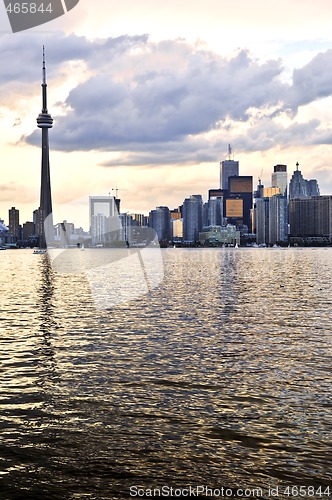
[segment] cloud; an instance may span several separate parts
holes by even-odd
[[[26,203],[33,202],[35,198],[33,190],[29,189],[26,185],[17,184],[13,182],[8,183],[0,185],[1,198],[1,202],[13,202],[13,200],[20,200],[20,203]]]
[[[219,123],[229,117],[235,120],[249,121],[248,110],[253,107],[278,106],[288,87],[279,79],[282,69],[280,60],[261,63],[253,59],[247,51],[241,51],[228,60],[206,50],[199,50],[182,40],[166,41],[158,43],[150,42],[146,36],[136,37],[123,36],[118,39],[90,41],[88,46],[82,42],[86,49],[84,60],[92,74],[88,79],[71,90],[64,104],[67,113],[59,119],[52,133],[52,147],[66,151],[80,150],[129,151],[140,149],[147,151],[159,144],[183,142],[194,136],[217,129]],[[36,132],[27,139],[31,143],[37,143]],[[71,57],[70,38],[66,57]],[[77,39],[74,44],[76,52]]]
[[[292,83],[286,83],[283,78],[284,67],[280,58],[261,62],[246,50],[241,50],[227,58],[206,49],[192,45],[181,39],[152,42],[147,35],[142,35],[90,40],[75,35],[65,36],[60,33],[45,35],[49,86],[61,76],[70,77],[64,69],[69,62],[80,61],[85,64],[85,77],[72,87],[64,101],[54,111],[54,128],[51,133],[51,148],[61,151],[89,151],[118,152],[118,160],[104,161],[102,166],[143,165],[182,163],[187,164],[214,160],[229,142],[235,143],[238,151],[264,151],[277,146],[286,147],[297,144],[317,144],[331,141],[331,132],[317,119],[309,119],[304,124],[296,120],[299,108],[330,95],[332,80],[332,49],[318,55],[302,68],[294,70]],[[29,34],[29,47],[22,42],[23,36],[3,38],[0,64],[11,69],[0,74],[0,87],[22,79],[35,83],[40,75],[36,76],[36,67],[40,66],[40,37]],[[39,146],[40,134],[37,130],[21,140]],[[19,47],[25,52],[19,63],[8,64]],[[279,119],[283,114],[287,114],[287,124]],[[26,66],[22,63],[26,55]]]
[[[332,95],[332,48],[323,53],[318,54],[307,64],[302,68],[293,70],[293,84],[289,92],[288,102],[289,106],[293,111],[297,111],[298,107],[309,103]]]

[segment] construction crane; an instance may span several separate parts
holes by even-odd
[[[258,178],[258,184],[261,185],[261,181],[263,172],[263,169],[262,169],[259,177]]]
[[[126,190],[121,188],[115,187],[117,188],[112,188],[111,191],[115,191],[115,197],[118,198],[118,191],[121,190],[121,191]]]

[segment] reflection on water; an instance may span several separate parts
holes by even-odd
[[[148,488],[166,485],[177,487],[204,485],[211,487],[249,487],[331,485],[331,332],[332,328],[331,307],[332,249],[214,249],[208,250],[171,249],[163,251],[165,279],[151,294],[107,310],[96,311],[88,279],[84,275],[59,273],[51,267],[46,255],[33,255],[29,250],[0,252],[2,275],[2,303],[0,347],[1,388],[0,499],[72,499],[76,498],[127,499],[132,485]]]

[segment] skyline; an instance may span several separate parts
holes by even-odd
[[[130,213],[125,207],[120,210],[121,199],[117,198],[117,194],[99,195],[89,195],[88,201],[89,205],[84,204],[88,220],[79,227],[75,220],[68,220],[68,217],[63,212],[63,219],[56,220],[56,226],[64,222],[69,223],[78,228],[88,232],[91,228],[91,199],[112,200],[112,203],[117,205],[118,216],[144,216],[149,218],[156,209],[183,210],[184,205],[188,198],[193,198],[197,197],[201,198],[203,203],[207,204],[211,197],[219,196],[216,192],[223,189],[228,190],[228,180],[233,179],[232,183],[237,179],[246,182],[250,182],[252,186],[252,208],[255,208],[255,203],[261,198],[269,198],[279,194],[289,203],[291,199],[306,197],[312,198],[313,197],[324,198],[325,196],[320,193],[320,188],[316,179],[306,179],[304,178],[297,162],[295,171],[288,178],[287,165],[276,165],[271,173],[271,186],[264,186],[259,178],[257,186],[253,186],[253,176],[243,176],[238,169],[238,162],[231,160],[226,160],[220,167],[220,188],[211,188],[206,198],[201,194],[187,194],[185,199],[176,207],[170,207],[162,203],[154,207],[150,207],[145,211],[148,215],[141,213]],[[20,211],[19,207],[12,206],[8,211],[10,221],[10,211],[15,210],[18,215]],[[35,213],[39,209],[35,209],[30,221],[26,221],[27,224],[31,224],[35,217]],[[227,178],[221,175],[225,168],[228,176]],[[233,172],[230,168],[229,164],[233,164]],[[6,226],[6,219],[1,220]],[[49,221],[53,221],[52,213]],[[240,193],[244,192],[242,188],[238,192]],[[232,150],[229,144],[229,153]],[[24,224],[21,218],[20,225]],[[51,121],[51,116],[47,115]],[[45,88],[43,85],[43,94]]]
[[[3,33],[0,39],[1,48],[0,103],[2,174],[0,186],[0,217],[5,219],[9,206],[19,206],[23,219],[29,220],[31,212],[38,206],[40,158],[40,138],[35,123],[40,106],[40,54],[43,43],[47,50],[49,110],[55,120],[49,147],[55,219],[63,220],[56,211],[68,213],[67,218],[84,227],[84,220],[79,220],[83,201],[90,194],[107,194],[118,186],[122,204],[128,211],[145,213],[162,203],[174,209],[190,194],[201,193],[206,196],[208,189],[219,186],[219,162],[227,158],[227,145],[231,143],[242,174],[254,176],[254,186],[263,169],[262,183],[269,186],[273,166],[279,163],[287,164],[289,174],[293,173],[297,160],[305,178],[317,178],[322,194],[332,194],[332,103],[331,96],[332,37],[328,30],[327,15],[332,9],[326,1],[304,2],[299,11],[283,2],[274,3],[275,9],[264,7],[257,1],[249,7],[238,1],[236,7],[213,1],[191,3],[190,12],[186,1],[179,7],[172,1],[159,10],[149,1],[142,1],[139,7],[128,0],[117,6],[101,1],[99,12],[94,12],[87,1],[81,0],[72,12],[38,29],[15,34]],[[186,11],[191,17],[184,23]]]

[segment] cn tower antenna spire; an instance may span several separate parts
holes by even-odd
[[[48,113],[47,106],[47,91],[46,74],[45,55],[45,49],[43,45],[43,53],[42,72],[42,94],[43,104],[42,113]]]
[[[43,76],[43,84],[46,85],[46,74],[45,57],[45,49],[43,44],[43,64],[42,68]]]

